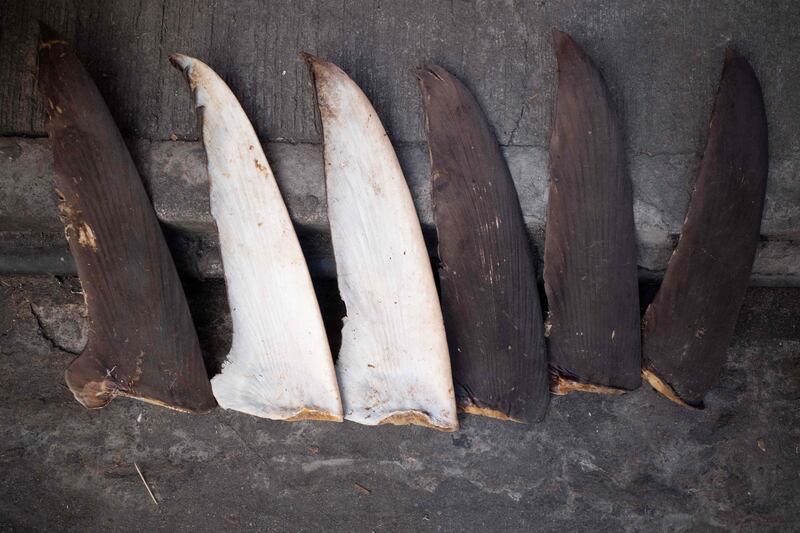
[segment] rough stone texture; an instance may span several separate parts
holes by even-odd
[[[555,398],[544,423],[528,426],[466,416],[458,433],[446,434],[415,427],[365,427],[350,423],[273,422],[219,409],[206,416],[185,415],[120,398],[103,410],[89,412],[75,402],[61,380],[64,368],[74,356],[57,348],[80,343],[79,328],[51,330],[36,316],[71,316],[83,304],[77,279],[0,277],[0,524],[0,530],[115,531],[204,531],[208,530],[343,531],[793,531],[800,526],[800,289],[750,289],[720,382],[708,396],[705,411],[681,409],[646,387],[621,397],[578,395]],[[211,369],[229,347],[230,326],[221,281],[186,283],[190,302]],[[340,307],[324,282],[319,286],[324,315],[334,330]],[[141,469],[160,504],[155,507],[135,470],[134,461]]]
[[[51,341],[54,346],[66,352],[78,355],[85,349],[88,339],[88,333],[87,310],[85,305],[68,303],[66,304],[41,306],[31,303],[31,311],[38,323],[42,336]]]

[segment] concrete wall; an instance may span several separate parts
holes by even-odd
[[[726,45],[734,46],[750,59],[763,84],[770,130],[770,173],[762,236],[753,278],[757,284],[800,285],[800,102],[800,40],[793,37],[800,22],[800,4],[793,2],[687,2],[629,1],[588,3],[564,0],[544,2],[347,2],[311,2],[3,2],[0,13],[0,272],[73,271],[52,197],[52,163],[43,128],[44,113],[35,91],[37,18],[65,33],[94,77],[131,147],[181,267],[198,276],[219,276],[221,270],[208,203],[207,184],[197,126],[184,80],[168,66],[167,55],[175,50],[198,56],[217,70],[237,93],[263,141],[309,259],[318,275],[333,273],[327,225],[319,127],[310,77],[297,52],[305,50],[337,62],[361,85],[376,107],[396,147],[433,249],[427,160],[420,98],[410,69],[426,61],[442,64],[467,83],[481,102],[505,151],[515,180],[530,233],[541,254],[547,195],[547,147],[555,89],[555,67],[549,37],[552,26],[571,32],[601,67],[623,120],[634,192],[640,269],[644,278],[659,278],[676,241],[705,142],[707,123]]]

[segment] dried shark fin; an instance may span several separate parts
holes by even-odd
[[[308,419],[342,421],[342,410],[332,357],[309,272],[288,212],[255,132],[236,98],[222,79],[202,61],[175,53],[170,59],[174,66],[182,71],[192,89],[201,120],[209,174],[211,212],[217,224],[233,329],[232,345],[221,373],[212,379],[213,391],[221,407],[271,419],[286,420]]]
[[[180,281],[151,204],[127,148],[98,90],[67,43],[51,29],[42,25],[39,49],[39,88],[50,117],[47,126],[53,149],[59,207],[69,245],[76,263],[88,307],[89,337],[86,349],[68,368],[65,375],[68,386],[80,403],[89,408],[103,407],[116,396],[125,396],[186,412],[205,412],[216,406],[202,358],[202,354]]]
[[[720,374],[748,283],[759,237],[768,171],[768,138],[766,117],[760,85],[751,67],[743,57],[729,48],[726,55],[724,67],[710,122],[707,144],[678,245],[669,262],[663,283],[646,312],[643,322],[643,374],[647,381],[663,394],[679,404],[701,408],[705,396]]]
[[[515,186],[499,146],[476,100],[463,84],[440,66],[427,66],[416,71],[425,107],[425,119],[431,163],[433,210],[438,236],[442,306],[450,349],[458,407],[464,412],[523,422],[536,422],[544,417],[549,400],[549,378],[534,255],[525,226]]]
[[[641,354],[636,245],[631,184],[625,170],[622,132],[603,79],[589,58],[566,33],[554,31],[554,46],[558,63],[558,85],[554,126],[550,143],[550,178],[548,216],[546,230],[544,280],[550,310],[548,319],[550,362],[554,375],[553,393],[576,391],[613,393],[637,388],[640,383]]]
[[[346,419],[365,424],[415,424],[452,432],[458,426],[444,325],[430,262],[410,193],[392,146],[374,109],[356,84],[336,66],[308,55],[304,55],[312,70],[324,133],[324,149],[328,207],[339,287],[346,309],[337,369]]]

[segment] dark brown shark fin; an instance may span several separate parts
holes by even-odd
[[[66,381],[78,401],[88,408],[101,408],[116,396],[126,396],[182,411],[205,412],[216,406],[204,365],[199,344],[180,281],[149,199],[123,139],[95,85],[65,40],[52,30],[42,26],[39,50],[39,88],[49,115],[47,128],[53,149],[59,206],[67,240],[76,263],[88,307],[89,337],[87,348],[66,370]]]
[[[425,118],[431,162],[433,211],[438,235],[442,305],[453,367],[458,407],[464,412],[525,422],[536,422],[544,417],[549,400],[548,371],[534,255],[525,226],[515,186],[498,144],[476,100],[461,82],[439,66],[427,66],[416,71],[425,107]]]
[[[590,59],[567,34],[555,30],[553,39],[558,65],[558,84],[554,125],[550,145],[550,179],[548,215],[546,229],[544,278],[549,307],[548,338],[555,394],[575,391],[598,392],[618,392],[637,388],[640,383],[640,331],[636,243],[633,214],[632,187],[626,172],[622,131],[602,77]]]
[[[760,85],[751,67],[743,57],[728,49],[710,123],[707,144],[678,245],[668,265],[664,280],[655,298],[645,313],[643,333],[644,376],[658,390],[674,401],[692,406],[702,406],[704,396],[719,377],[749,280],[759,238],[768,170],[768,138],[766,117]]]

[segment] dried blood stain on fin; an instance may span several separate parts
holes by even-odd
[[[39,53],[39,88],[50,114],[47,127],[53,150],[59,207],[70,249],[75,260],[88,308],[89,336],[86,348],[66,371],[65,378],[76,399],[88,408],[102,407],[116,396],[126,396],[181,411],[204,412],[216,406],[204,365],[200,348],[182,288],[151,204],[124,142],[99,92],[67,43],[48,28],[42,26]]]
[[[664,395],[682,405],[702,406],[704,396],[718,379],[749,281],[759,237],[768,173],[768,138],[766,117],[760,85],[751,67],[743,57],[728,49],[709,127],[708,140],[678,245],[669,262],[663,283],[646,312],[643,322],[643,354],[645,371],[650,375],[649,382]]]
[[[417,75],[425,109],[425,120],[431,164],[433,210],[438,237],[438,252],[441,263],[439,274],[442,296],[442,306],[449,343],[459,409],[467,413],[514,421],[533,422],[543,419],[549,400],[547,360],[534,254],[528,236],[514,183],[499,146],[476,100],[464,85],[441,67],[432,65],[418,69]]]
[[[593,386],[579,390],[601,392],[616,389],[630,390],[639,387],[641,360],[636,241],[634,229],[632,187],[624,166],[624,150],[621,128],[602,77],[589,58],[567,34],[554,31],[553,40],[558,63],[558,83],[554,125],[550,143],[550,178],[548,215],[546,228],[544,278],[549,307],[548,340],[551,366],[565,379]]]

